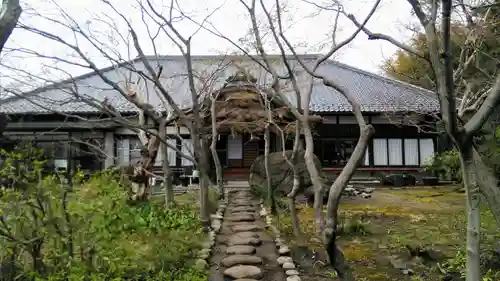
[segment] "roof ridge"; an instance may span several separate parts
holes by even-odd
[[[191,58],[196,60],[205,59],[213,59],[230,58],[234,58],[252,60],[250,56],[257,57],[263,59],[259,54],[244,54],[242,55],[192,55]],[[159,56],[151,55],[147,55],[144,57],[151,59],[161,59],[166,60],[171,59],[173,60],[184,59],[184,55],[157,55]],[[314,59],[318,58],[321,54],[297,54],[298,57],[304,59]],[[276,53],[266,54],[267,57],[273,59],[280,58],[284,57],[280,54]],[[285,56],[286,59],[293,59],[297,56],[290,54]],[[138,56],[134,60],[140,59]]]
[[[398,80],[388,77],[382,76],[382,75],[371,72],[358,68],[351,66],[336,60],[328,60],[328,62],[335,64],[340,67],[355,71],[361,74],[385,81],[389,83],[396,84],[409,88],[412,88],[430,94],[436,94],[435,92],[409,83]]]

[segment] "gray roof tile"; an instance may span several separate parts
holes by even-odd
[[[357,69],[335,61],[327,61],[320,67],[319,71],[342,86],[355,96],[360,103],[363,111],[368,112],[418,111],[434,111],[439,110],[439,104],[435,94],[427,90]],[[110,103],[118,110],[124,112],[133,112],[138,109],[118,92],[112,89],[96,73],[90,73],[76,78],[70,81],[65,81],[35,90],[20,97],[13,97],[0,101],[0,111],[9,114],[62,112],[67,113],[83,113],[98,112],[97,108],[83,101],[101,102],[106,96]],[[218,79],[213,88],[214,90],[222,86],[226,78],[235,72],[239,67],[243,67],[250,71],[258,80],[258,84],[269,85],[271,77],[258,64],[245,57],[199,56],[193,58],[193,63],[196,73],[200,75],[213,72],[218,68],[222,59],[231,63],[218,73]],[[183,58],[178,56],[159,57],[155,64],[163,65],[162,79],[163,83],[175,101],[183,108],[189,107],[191,98],[186,76],[185,64]],[[317,81],[314,85],[311,100],[310,109],[315,112],[347,112],[351,110],[351,106],[341,94]],[[152,83],[140,82],[141,92],[146,94],[145,98],[153,105],[164,109],[163,103],[159,94],[155,92]],[[102,70],[109,79],[118,83],[123,82],[123,78],[128,76],[129,71],[122,67],[109,67]],[[307,85],[308,77],[295,60],[289,60],[298,74],[300,87],[303,91]],[[144,69],[142,63],[137,59],[129,63],[137,69]],[[273,61],[283,74],[284,68],[277,55]],[[310,55],[305,55],[301,58],[308,63],[312,63],[316,56]],[[291,102],[295,104],[295,95],[290,92],[288,95]],[[76,92],[68,89],[74,89],[73,85],[77,86]]]

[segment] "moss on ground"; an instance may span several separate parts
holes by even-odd
[[[345,198],[340,206],[341,220],[346,221],[361,221],[369,234],[351,233],[345,233],[339,237],[338,242],[355,273],[356,280],[413,280],[409,277],[403,275],[390,265],[389,256],[407,253],[406,245],[414,246],[419,245],[441,251],[446,257],[453,258],[459,249],[463,249],[466,235],[465,202],[464,194],[454,192],[454,186],[429,188],[414,188],[395,190],[378,188],[371,199],[351,198]],[[301,204],[299,212],[301,228],[307,239],[311,248],[318,250],[322,248],[321,243],[316,239],[314,212],[312,208]],[[483,206],[482,215],[482,249],[490,248],[500,237],[493,215],[487,208]],[[430,281],[440,280],[442,275],[435,266],[428,266],[417,264],[411,266],[419,275],[417,280]],[[292,230],[288,214],[283,214],[280,223],[281,230],[293,242]],[[317,277],[325,274],[314,274],[305,278],[312,281],[332,279]]]

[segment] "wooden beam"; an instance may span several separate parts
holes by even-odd
[[[116,123],[111,121],[101,121],[97,122],[11,122],[7,123],[6,130],[12,130],[41,129],[45,129],[49,130],[50,129],[102,129],[115,128],[119,126]]]

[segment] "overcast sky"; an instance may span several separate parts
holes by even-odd
[[[74,43],[76,38],[82,51],[100,66],[110,65],[97,50],[81,38],[75,37],[68,29],[33,14],[36,12],[47,18],[55,18],[68,22],[69,17],[86,30],[90,30],[103,46],[108,46],[124,59],[137,56],[133,50],[129,56],[126,44],[121,43],[119,35],[127,36],[127,27],[118,14],[100,0],[21,0],[26,9],[22,17],[22,22],[57,35],[67,41]],[[300,0],[289,0],[284,18],[287,28],[287,35],[300,53],[322,53],[330,46],[332,28],[335,16],[334,12],[328,11],[317,13],[317,8]],[[182,9],[200,23],[209,14],[216,10],[208,20],[207,28],[218,31],[235,42],[249,32],[250,21],[245,9],[239,0],[179,0]],[[365,34],[361,33],[352,43],[336,54],[336,59],[353,66],[372,72],[380,73],[379,64],[394,53],[396,48],[388,43],[376,41],[368,41]],[[406,0],[382,0],[381,4],[367,26],[374,32],[382,32],[403,40],[408,39],[410,33],[404,26],[411,22],[410,7]],[[23,30],[17,29],[13,34],[7,45],[11,48],[24,48],[46,56],[63,58],[76,62],[80,62],[67,47]],[[139,33],[141,44],[147,54],[154,54],[154,50],[148,38],[146,24],[153,33],[159,26],[149,19],[143,22],[137,0],[110,0],[118,11],[131,21],[134,29]],[[61,76],[62,73],[54,74],[55,62],[51,60],[42,60],[36,55],[28,55],[17,52],[5,52],[2,56],[2,63],[34,73]],[[192,53],[197,55],[222,54],[236,50],[229,42],[202,30],[193,35],[192,46]],[[371,0],[344,0],[345,11],[354,14],[360,22],[365,18],[375,1]],[[179,54],[178,50],[165,35],[160,35],[155,42],[157,53],[161,55]],[[349,36],[356,28],[347,20],[341,18],[339,31],[337,37],[339,42]],[[185,37],[190,36],[199,27],[186,19],[174,24]],[[91,70],[60,63],[56,66],[73,75],[84,73]],[[163,5],[168,5],[170,0],[152,0],[156,8],[161,11]],[[66,13],[66,19],[62,18],[55,4]],[[275,0],[263,0],[270,8]],[[259,12],[259,20],[264,20],[263,13]],[[314,2],[321,4],[329,1],[320,0]],[[7,78],[2,77],[2,85],[6,83]],[[168,14],[168,10],[164,7],[162,13]],[[268,52],[275,51],[268,45]],[[116,24],[113,28],[110,23]]]

